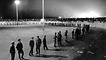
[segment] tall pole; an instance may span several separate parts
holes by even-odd
[[[15,0],[16,8],[16,15],[17,25],[18,23],[18,6],[20,3],[20,1],[19,0]]]
[[[44,6],[45,8],[44,4],[44,0],[42,0],[42,19],[44,19]]]
[[[16,4],[16,20],[18,24],[18,4]]]
[[[45,17],[44,9],[45,7],[45,3],[44,5],[45,1],[44,3],[45,0],[42,0],[42,15],[41,22],[44,22],[45,21],[44,17]]]

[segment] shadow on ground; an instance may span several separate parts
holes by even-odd
[[[68,51],[65,49],[49,49],[49,51]]]
[[[60,47],[68,47],[77,46],[79,43],[79,41],[73,40],[69,41],[65,40],[66,44],[65,44]]]
[[[67,56],[57,55],[51,55],[39,54],[41,55],[36,55],[33,57],[37,57],[48,58],[67,58]]]

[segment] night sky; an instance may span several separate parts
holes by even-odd
[[[48,17],[59,17],[59,16],[67,18],[68,17],[78,17],[82,14],[92,12],[92,11],[100,15],[101,16],[106,16],[106,0],[45,0],[45,16]],[[37,18],[41,17],[41,0],[20,0],[21,2],[19,6],[19,18]],[[16,13],[14,0],[0,0],[0,16],[4,18],[15,18]]]

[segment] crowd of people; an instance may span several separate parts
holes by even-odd
[[[36,38],[36,42],[34,41],[34,37],[31,37],[31,40],[29,42],[30,51],[29,52],[29,56],[34,56],[34,51],[33,53],[34,46],[36,46],[36,55],[40,55],[40,48],[42,44],[43,46],[44,51],[45,50],[49,50],[49,49],[46,42],[47,42],[46,39],[47,41],[46,36],[46,34],[43,39],[42,41],[41,39],[38,35]],[[24,59],[24,55],[23,46],[23,42],[22,44],[21,39],[18,39],[18,45],[17,43],[16,48],[15,48],[15,44],[14,40],[11,44],[13,45],[10,46],[11,60],[14,60],[15,58],[15,53],[17,52],[14,50],[17,49],[19,58],[20,60],[23,59]],[[90,25],[89,27],[89,25],[85,25],[82,27],[78,27],[75,29],[73,29],[72,34],[72,39],[77,39],[81,36],[80,35],[87,33],[85,32],[89,32]],[[55,34],[53,38],[54,42],[54,47],[57,47],[62,46],[62,36],[61,31],[57,31],[59,32],[55,32]],[[66,30],[64,34],[66,42],[68,39],[68,30]],[[35,45],[35,44],[36,44],[37,45]]]
[[[90,26],[91,25],[85,25],[84,23],[83,27],[78,27],[75,29],[73,29],[72,34],[72,38],[77,40],[78,38],[79,40],[80,36],[84,34],[89,32]]]

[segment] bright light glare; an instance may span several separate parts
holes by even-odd
[[[19,5],[21,3],[19,2],[21,1],[17,0],[15,2],[16,5]]]
[[[99,17],[101,16],[97,13],[92,11],[91,12],[83,13],[84,14],[79,14],[78,18],[79,17],[83,18],[88,17]]]
[[[62,18],[60,15],[59,18]]]
[[[42,18],[41,21],[42,22],[44,22],[46,20]]]

